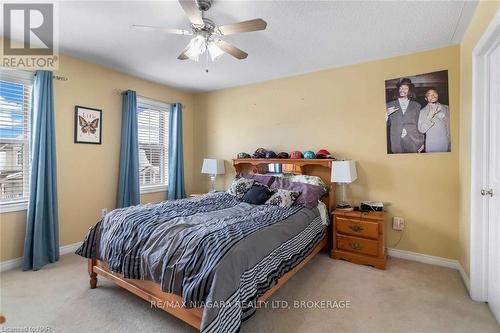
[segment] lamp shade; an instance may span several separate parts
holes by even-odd
[[[357,179],[357,174],[355,165],[355,161],[349,160],[343,161],[334,161],[332,166],[331,181],[338,183],[351,183]]]
[[[208,158],[204,159],[202,168],[201,173],[204,174],[223,174],[225,173],[224,162],[223,160],[213,159],[206,159]]]

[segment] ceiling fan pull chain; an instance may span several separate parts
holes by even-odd
[[[209,52],[207,51],[205,52],[206,56],[206,67],[205,72],[208,73],[209,71],[208,67],[209,65]]]

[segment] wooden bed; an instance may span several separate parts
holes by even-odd
[[[99,275],[108,279],[123,288],[146,300],[197,329],[199,331],[203,312],[203,307],[190,309],[178,306],[176,304],[182,304],[182,297],[174,294],[161,291],[160,285],[152,281],[148,281],[123,278],[120,274],[113,273],[108,269],[107,264],[102,261],[94,259],[88,259],[88,272],[90,276],[90,288],[94,290],[97,286],[97,276]],[[332,164],[332,160],[328,159],[236,159],[232,161],[236,172],[259,173],[266,173],[269,164],[282,164],[285,172],[289,172],[297,174],[312,175],[321,177],[326,184],[330,184],[330,177]],[[330,248],[329,241],[330,229],[325,236],[309,255],[302,260],[298,265],[278,279],[276,284],[259,298],[258,301],[265,301],[272,295],[287,281],[313,258],[317,254],[324,249]],[[330,213],[333,209],[335,200],[335,189],[334,184],[331,184],[328,192],[323,196],[322,200],[327,206]]]

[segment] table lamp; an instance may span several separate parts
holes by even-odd
[[[337,209],[353,210],[346,199],[346,185],[353,182],[357,179],[357,174],[355,165],[355,161],[349,160],[345,160],[341,161],[333,161],[332,168],[331,177],[331,181],[335,183],[339,183],[341,186],[341,199],[337,206]]]
[[[205,158],[203,162],[203,164],[201,172],[203,174],[208,174],[210,178],[211,182],[211,192],[215,192],[215,186],[216,176],[219,174],[223,174],[225,173],[224,162],[223,160]]]

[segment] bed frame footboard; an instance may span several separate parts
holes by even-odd
[[[127,279],[116,273],[111,272],[106,264],[100,260],[92,259],[88,259],[88,267],[90,279],[90,288],[95,289],[97,285],[97,275],[104,277],[121,287],[150,302],[151,307],[157,307],[180,319],[200,331],[202,317],[204,309],[203,307],[195,308],[186,308],[178,305],[183,305],[182,298],[177,295],[161,291],[160,285],[154,282],[141,280]],[[257,299],[262,302],[266,300],[272,295],[287,281],[313,258],[317,254],[327,246],[327,237],[325,236],[309,255],[302,260],[298,265],[278,279],[276,284]]]
[[[149,302],[152,308],[159,308],[180,319],[198,330],[200,329],[201,321],[203,312],[203,308],[186,308],[182,306],[183,303],[182,298],[177,295],[161,291],[160,285],[154,282],[141,280],[127,279],[119,274],[110,271],[106,263],[100,260],[88,259],[90,282],[90,289],[96,288],[97,280],[97,275],[104,277],[121,287]]]
[[[96,264],[96,260],[94,259],[88,259],[88,271],[90,279],[89,284],[90,282],[90,287],[91,289],[95,289],[97,286],[97,273],[93,271],[93,268]]]

